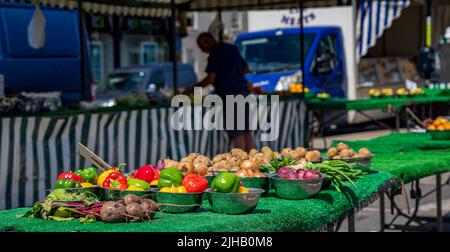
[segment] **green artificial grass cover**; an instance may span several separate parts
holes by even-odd
[[[430,134],[408,133],[396,133],[368,140],[360,141],[345,141],[335,140],[333,143],[334,147],[338,142],[344,142],[357,151],[359,148],[366,147],[375,154],[372,163],[372,169],[386,171],[391,173],[396,176],[401,178],[406,183],[429,176],[450,171],[450,140],[431,140]]]
[[[378,197],[378,192],[388,190],[397,180],[389,173],[381,171],[373,171],[357,182],[357,187],[352,187],[342,193],[332,190],[323,190],[313,198],[304,200],[285,200],[277,198],[273,190],[268,196],[261,199],[257,207],[253,213],[244,215],[223,215],[212,212],[207,199],[203,203],[203,208],[194,213],[174,214],[158,213],[152,222],[108,224],[101,222],[82,224],[77,220],[62,222],[20,217],[15,216],[25,213],[29,208],[23,208],[0,211],[0,230],[4,231],[71,232],[83,231],[92,232],[124,231],[133,232],[201,232],[214,231],[227,232],[231,231],[244,232],[289,231],[303,231],[324,230],[332,227],[339,221],[343,220],[348,212],[356,207],[357,209],[366,206]]]
[[[406,105],[417,103],[449,102],[450,101],[450,97],[442,96],[427,96],[423,97],[415,97],[393,98],[379,98],[367,99],[349,100],[342,98],[335,98],[327,100],[322,101],[318,99],[312,99],[307,102],[309,108],[312,109],[340,110],[366,110],[377,109],[396,108],[400,108]]]

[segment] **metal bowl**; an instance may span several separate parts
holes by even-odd
[[[195,212],[201,207],[203,199],[203,192],[195,193],[179,193],[161,192],[157,189],[151,189],[154,194],[154,200],[160,204],[161,204],[160,209],[161,207],[162,212],[171,213],[176,213]]]
[[[122,190],[106,188],[100,188],[100,199],[103,201],[116,201],[121,200],[128,194],[133,194],[139,196],[146,196],[151,197],[152,192],[150,191],[144,191],[126,190]]]
[[[244,187],[249,188],[263,189],[264,191],[265,192],[261,195],[265,197],[268,193],[271,187],[270,180],[270,178],[266,176],[267,177],[250,177],[240,178],[240,180],[242,183]]]
[[[354,163],[356,164],[355,169],[361,170],[364,171],[369,171],[372,162],[372,158],[374,155],[372,154],[371,156],[367,157],[352,158],[344,159],[337,159],[344,161],[348,163]]]
[[[211,184],[214,179],[216,176],[214,175],[212,176],[205,176],[205,177],[208,181],[208,187],[211,187]]]
[[[248,188],[249,193],[226,193],[214,192],[210,189],[207,189],[206,191],[208,198],[209,203],[215,212],[219,213],[232,215],[243,214],[251,213],[255,209],[264,190],[260,189],[252,188]]]
[[[88,191],[96,195],[101,199],[100,194],[100,187],[98,186],[94,186],[92,187],[80,188],[76,188],[62,189],[69,193],[78,193]],[[54,189],[47,189],[46,192],[46,196],[48,196]]]
[[[432,139],[435,140],[450,140],[450,130],[431,130],[427,132],[430,133]]]
[[[311,179],[287,179],[275,177],[272,177],[272,182],[275,188],[277,194],[280,198],[287,199],[305,199],[310,197],[318,193],[322,186],[323,181],[323,177]]]

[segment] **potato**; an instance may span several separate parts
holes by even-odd
[[[359,148],[358,154],[359,156],[364,157],[369,157],[373,154],[366,148],[361,148],[360,150]]]
[[[249,153],[250,158],[251,157],[255,157],[254,156],[259,153],[256,149],[251,149]]]
[[[361,155],[355,154],[351,157],[354,158],[360,158],[360,156]]]
[[[200,166],[194,166],[194,172],[199,175],[204,176],[208,174],[209,170],[210,169],[206,166],[202,166],[198,165]]]
[[[340,155],[337,155],[332,158],[333,159],[342,159]]]
[[[337,148],[333,147],[332,147],[329,149],[328,150],[326,155],[328,159],[330,159],[337,155],[338,153],[338,152]]]
[[[273,151],[269,148],[271,147],[265,146],[263,148],[262,146],[261,152],[266,156],[272,157],[272,155]]]
[[[273,151],[273,157],[274,155],[277,159],[281,158],[281,154],[280,153],[275,151],[274,153]]]
[[[300,158],[304,158],[306,153],[307,152],[305,148],[301,147],[296,147],[298,148],[294,148],[296,149],[294,150]]]
[[[180,162],[177,168],[178,170],[182,172],[184,176],[194,173],[194,167],[193,163],[189,162]]]
[[[226,159],[226,156],[223,154],[219,154],[215,156],[212,160],[213,163],[217,163],[221,161]]]
[[[284,148],[281,153],[284,157],[291,157],[292,159],[293,150],[290,148]]]
[[[180,162],[191,162],[191,163],[195,160],[191,157],[182,157],[184,158],[180,159]]]
[[[315,150],[314,151],[310,151],[306,152],[305,156],[306,160],[310,162],[319,161],[321,158],[321,153],[319,151]]]
[[[237,157],[231,157],[225,161],[229,162],[228,163],[230,167],[240,167],[240,166],[242,162],[242,160]]]
[[[341,158],[343,159],[347,159],[351,157],[353,155],[350,155],[350,151],[347,149],[343,149],[340,153]]]
[[[338,143],[336,147],[338,151],[341,151],[345,149],[349,149],[348,145],[347,145],[344,143]]]
[[[238,158],[242,160],[244,160],[248,159],[248,154],[246,152],[239,148],[233,148],[230,152],[231,155]]]
[[[199,153],[190,153],[187,157],[192,159],[193,160],[199,156],[201,154]]]
[[[352,157],[357,153],[352,149],[350,147],[349,151],[348,149],[350,157]]]
[[[240,168],[242,169],[246,169],[254,171],[259,170],[259,167],[254,161],[250,160],[245,160],[241,163]]]
[[[178,162],[175,161],[170,159],[164,159],[164,166],[165,168],[169,167],[176,168],[178,167]]]
[[[220,161],[212,165],[211,170],[216,171],[226,171],[231,169],[231,166],[229,165],[227,161],[224,160]]]

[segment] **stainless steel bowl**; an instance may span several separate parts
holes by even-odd
[[[102,187],[98,190],[100,191],[99,195],[101,200],[104,201],[117,201],[121,200],[128,194],[133,194],[139,196],[148,196],[148,198],[151,198],[152,191],[144,191],[124,190],[113,189],[107,188],[102,188]]]
[[[252,188],[248,188],[249,193],[226,193],[214,192],[210,189],[207,189],[206,191],[208,198],[209,203],[215,212],[225,214],[235,215],[240,214],[244,214],[251,213],[255,209],[264,190],[260,189]]]
[[[280,198],[287,199],[296,199],[294,200],[304,199],[308,198],[318,193],[322,186],[323,181],[323,177],[311,179],[287,179],[275,177],[272,177],[272,184],[274,185],[276,193]]]
[[[271,187],[270,182],[270,178],[266,176],[267,177],[250,177],[240,178],[240,180],[242,183],[244,187],[250,188],[263,189],[264,191],[265,192],[261,195],[265,197],[268,193]]]
[[[157,189],[151,189],[154,194],[154,200],[162,205],[160,207],[162,212],[171,213],[176,213],[195,212],[201,207],[203,199],[203,192],[195,193],[179,193],[161,192]]]
[[[367,157],[352,158],[344,159],[339,159],[348,163],[355,163],[356,165],[355,169],[360,169],[358,170],[366,171],[370,170],[370,167],[372,162],[372,158],[374,155],[372,154],[371,156]]]

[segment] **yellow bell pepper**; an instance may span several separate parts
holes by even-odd
[[[242,186],[240,186],[238,192],[239,193],[249,193],[249,191],[246,187]]]
[[[138,191],[142,191],[145,189],[141,188],[131,185],[132,186],[129,186],[126,190]]]
[[[81,183],[81,185],[83,188],[87,188],[95,186],[94,185],[88,182],[85,182]]]
[[[158,184],[158,180],[153,180],[150,184],[150,186],[157,186]]]
[[[187,193],[187,189],[183,186],[179,186],[177,187],[173,185],[169,187],[162,187],[160,190],[160,192],[179,193]]]
[[[110,170],[105,171],[98,176],[97,184],[98,186],[102,186],[104,181],[105,181],[105,180],[109,175],[110,173],[114,171],[114,169],[110,169]]]

